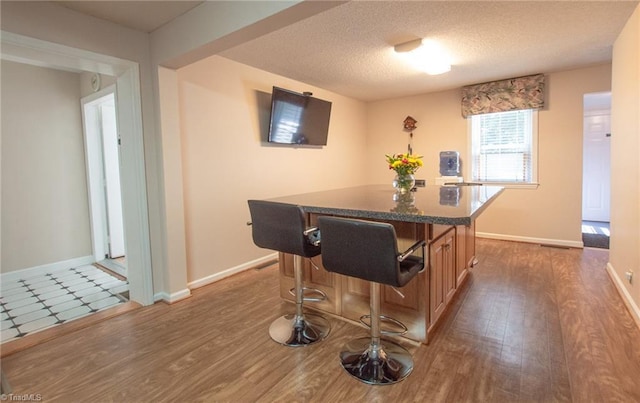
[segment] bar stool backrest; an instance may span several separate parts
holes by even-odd
[[[391,224],[368,221],[327,216],[322,216],[317,220],[322,239],[322,263],[326,270],[366,280],[398,287],[402,287],[416,275],[424,266],[424,259],[413,255],[402,262],[397,261],[399,254],[395,229]]]
[[[320,254],[320,246],[313,245],[304,233],[306,229],[306,215],[300,206],[290,204],[258,200],[248,200],[252,224],[252,235],[254,243],[260,247],[305,257],[313,257]]]

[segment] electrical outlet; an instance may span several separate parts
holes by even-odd
[[[630,271],[625,272],[625,276],[630,284],[632,283],[633,275],[634,274],[633,271],[629,270]]]

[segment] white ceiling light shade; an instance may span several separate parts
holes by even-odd
[[[430,39],[416,39],[411,41],[405,42],[394,46],[395,52],[415,68],[431,75],[436,75],[445,73],[450,71],[451,67],[448,56],[438,42]]]

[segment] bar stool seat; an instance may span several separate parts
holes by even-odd
[[[313,314],[303,314],[303,301],[321,301],[327,297],[321,290],[307,288],[303,286],[303,258],[309,258],[320,255],[321,250],[320,245],[319,232],[317,228],[307,228],[305,214],[300,206],[282,203],[257,200],[248,200],[251,215],[252,235],[254,243],[260,247],[294,255],[294,287],[291,291],[295,297],[296,305],[295,314],[288,314],[280,317],[271,324],[269,331],[271,338],[278,343],[292,347],[307,346],[322,340],[330,333],[330,323],[322,316]]]
[[[426,242],[422,239],[400,254],[398,250],[395,230],[392,224],[336,217],[322,216],[318,220],[318,225],[322,234],[322,262],[325,270],[370,281],[370,337],[357,339],[348,342],[340,353],[341,366],[352,376],[365,383],[379,385],[396,383],[406,378],[413,369],[413,361],[410,353],[398,344],[386,339],[381,339],[380,316],[380,298],[381,284],[402,288],[424,268]],[[423,256],[414,255],[420,248]]]

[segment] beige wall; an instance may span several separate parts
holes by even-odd
[[[132,30],[106,21],[81,14],[57,5],[52,2],[12,2],[0,1],[2,30],[30,37],[132,61],[139,63],[141,102],[144,136],[144,147],[147,184],[148,208],[152,256],[154,291],[162,290],[163,266],[163,252],[166,248],[161,239],[163,214],[158,203],[162,176],[159,167],[154,115],[154,96],[152,86],[152,75],[148,34]]]
[[[173,69],[186,66],[203,58],[337,5],[335,2],[301,2],[294,1],[277,4],[272,2],[206,2],[156,30],[150,34],[152,64],[159,67],[155,83],[157,98],[158,136],[157,151],[158,173],[164,180],[160,185],[160,193],[156,201],[163,215],[161,225],[155,236],[162,239],[163,261],[156,260],[154,264],[155,272],[163,275],[154,277],[155,289],[162,289],[166,299],[176,300],[188,295],[185,222],[182,174],[179,101],[177,95],[177,75]]]
[[[547,74],[547,103],[545,109],[539,112],[539,157],[538,178],[540,185],[537,189],[507,189],[477,221],[477,231],[528,241],[577,244],[581,243],[582,142],[583,98],[584,93],[610,91],[611,69],[608,64],[591,67],[562,72]],[[460,115],[460,90],[449,91],[371,103],[368,107],[368,144],[367,152],[370,163],[370,183],[388,183],[393,177],[384,164],[384,154],[405,151],[408,137],[402,130],[402,122],[408,114],[418,120],[418,128],[414,132],[414,152],[425,156],[425,167],[418,172],[417,177],[426,179],[432,185],[439,169],[439,151],[455,150],[460,152],[464,170],[466,175],[468,156],[468,133],[467,122]]]
[[[611,171],[612,175],[611,198],[611,237],[609,269],[620,288],[630,301],[638,323],[640,323],[640,262],[640,50],[640,5],[636,10],[615,42],[613,52],[612,109],[612,131],[611,146],[612,160]],[[624,278],[627,270],[631,270],[636,274],[631,284]]]
[[[460,151],[462,160],[466,162],[467,132],[466,120],[461,117],[460,108],[460,90],[448,91],[368,103],[367,108],[367,155],[369,178],[370,183],[391,184],[395,173],[389,169],[385,159],[386,154],[406,152],[410,133],[403,131],[403,121],[408,115],[417,120],[417,129],[413,131],[413,153],[422,155],[425,164],[416,174],[417,179],[426,179],[428,184],[434,185],[434,178],[439,175],[439,152],[447,150]]]
[[[85,164],[85,159],[80,104],[80,74],[72,73],[6,61],[2,61],[2,111],[1,136],[2,146],[2,255],[1,269],[3,273],[92,255]]]
[[[384,160],[385,153],[405,152],[409,135],[401,129],[404,118],[409,114],[418,120],[413,142],[414,151],[425,156],[426,166],[416,175],[432,184],[438,173],[438,155],[441,150],[460,150],[463,161],[467,161],[467,121],[460,116],[460,91],[454,90],[364,104],[218,57],[212,57],[179,70],[180,115],[188,278],[192,282],[262,256],[268,252],[252,249],[249,230],[241,227],[248,218],[245,200],[344,186],[359,183],[390,183],[393,177]],[[508,189],[478,221],[478,231],[511,236],[519,239],[579,244],[581,240],[582,102],[584,93],[610,91],[611,70],[609,64],[549,74],[547,107],[539,113],[539,189]],[[323,149],[295,149],[262,144],[259,139],[266,135],[270,92],[272,84],[299,91],[312,90],[318,97],[334,100],[329,145]],[[309,167],[301,171],[291,167],[297,165]],[[347,161],[339,165],[333,161]]]
[[[153,81],[156,72],[150,59],[150,45],[154,46],[155,62],[163,62],[161,55],[180,56],[173,47],[163,54],[164,38],[133,31],[44,2],[2,2],[2,29],[8,31],[139,62],[141,74],[143,112],[155,291],[182,289],[181,281],[167,280],[168,274],[185,270],[183,266],[165,265],[166,250],[172,247],[164,226],[168,216],[177,217],[186,216],[189,254],[189,280],[194,281],[267,253],[252,246],[248,229],[243,225],[247,219],[246,198],[282,195],[288,188],[278,183],[296,183],[296,192],[363,182],[389,183],[393,175],[385,168],[384,153],[405,151],[407,135],[400,124],[410,114],[419,121],[415,133],[414,150],[425,155],[428,165],[418,174],[432,182],[437,173],[437,153],[444,149],[459,149],[466,161],[467,127],[459,112],[459,91],[455,90],[379,102],[366,105],[317,89],[311,89],[317,95],[340,100],[340,127],[336,128],[333,119],[329,145],[322,150],[277,148],[259,145],[254,88],[268,93],[273,83],[300,91],[310,89],[300,83],[240,66],[229,67],[228,61],[215,58],[184,68],[179,95],[202,116],[188,111],[175,119],[187,118],[177,125],[184,130],[184,148],[173,161],[181,161],[184,168],[184,198],[185,210],[167,211],[162,209],[182,206],[182,191],[172,196],[175,202],[163,204],[163,194],[169,174],[162,172],[163,154],[173,152],[162,148],[160,131],[155,132]],[[581,149],[581,98],[584,93],[609,90],[607,65],[548,75],[549,91],[548,108],[540,114],[541,145],[540,190],[509,190],[479,219],[479,230],[527,237],[578,240],[580,200],[578,179],[581,163],[580,152],[570,153],[569,168],[564,175],[556,175],[567,155],[566,150]],[[615,215],[619,205],[613,204],[612,211],[614,233],[612,240],[612,265],[634,265],[638,273],[638,242],[633,243],[633,228],[638,229],[638,221],[625,225],[633,215],[632,207],[624,208],[616,222]],[[637,12],[616,46],[623,87],[629,80],[637,89]],[[239,151],[256,160],[242,167],[242,180],[250,180],[249,184],[232,187],[225,181],[232,178],[230,167],[221,168],[214,161],[217,152]],[[307,163],[313,179],[306,180],[306,173],[293,168],[274,173],[264,170],[263,166],[290,160]],[[224,142],[213,144],[210,138],[232,128],[241,134],[239,147]],[[625,200],[628,189],[626,182],[611,198]],[[205,100],[218,108],[214,111],[194,104],[193,100]],[[207,247],[221,243],[232,246],[225,250],[205,251]],[[338,136],[343,136],[345,152],[332,142]],[[249,119],[229,124],[226,115]],[[251,251],[245,255],[238,254],[237,244]],[[335,161],[336,155],[345,158],[339,168]],[[361,179],[358,168],[364,168],[368,175]],[[230,214],[220,217],[221,207],[227,208]],[[631,140],[621,146],[628,153]],[[208,62],[217,69],[205,71]],[[569,200],[558,198],[558,193],[566,195]],[[314,174],[314,167],[325,174]],[[635,68],[626,59],[635,60]],[[242,232],[239,237],[230,228]],[[615,267],[621,274],[626,269]],[[639,300],[637,288],[634,299]],[[561,221],[549,223],[559,217]]]
[[[181,158],[163,147],[163,140],[170,139],[169,143],[176,142],[170,137],[180,135],[164,128],[156,130],[156,124],[160,124],[159,113],[159,86],[157,82],[157,66],[166,63],[180,65],[186,60],[229,47],[337,5],[336,3],[290,1],[286,4],[249,3],[205,4],[151,34],[142,33],[95,18],[81,14],[50,2],[26,2],[2,1],[0,17],[3,31],[14,33],[133,61],[139,63],[141,87],[145,158],[153,275],[153,286],[155,294],[185,290],[186,285],[183,280],[186,262],[180,262],[186,244],[176,245],[169,243],[180,237],[168,232],[166,222],[171,222],[171,228],[180,227],[185,213],[182,209],[168,210],[182,205],[182,183],[177,183],[178,192],[173,183],[166,183],[166,177],[172,178],[173,173],[166,173],[162,170]],[[164,87],[176,85],[175,80],[170,82]],[[165,158],[169,160],[168,166],[163,166]],[[285,10],[277,15],[270,15],[280,10]],[[171,98],[164,103],[173,103]]]
[[[366,146],[366,123],[365,104],[327,91],[214,56],[178,70],[184,190],[185,222],[187,245],[188,280],[194,281],[272,253],[254,246],[251,237],[247,199],[273,197],[296,193],[357,185],[365,182]],[[332,101],[332,112],[327,146],[312,148],[267,145],[262,141],[268,129],[271,90],[274,85],[300,92],[311,91],[315,97]]]
[[[583,120],[583,97],[585,93],[609,91],[611,87],[611,65],[601,65],[595,67],[579,69],[547,75],[547,84],[548,94],[546,108],[539,113],[539,155],[538,178],[540,185],[537,190],[507,190],[493,208],[489,209],[478,221],[477,231],[553,241],[557,240],[581,243]]]

